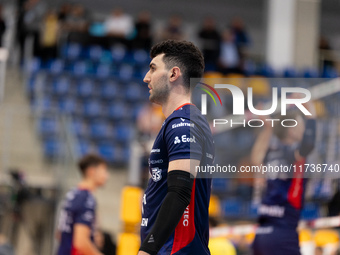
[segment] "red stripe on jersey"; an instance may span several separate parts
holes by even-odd
[[[71,255],[81,255],[83,254],[78,251],[80,250],[78,250],[72,246],[71,253]]]
[[[194,239],[195,233],[194,211],[195,203],[195,184],[196,180],[194,180],[193,186],[192,190],[190,203],[182,216],[180,221],[176,227],[174,237],[173,245],[172,249],[171,254],[173,254],[177,252],[186,246]]]
[[[292,182],[288,192],[288,201],[293,207],[297,209],[301,209],[302,205],[303,187],[303,177],[304,169],[305,159],[298,161],[295,162],[295,167],[296,171],[293,176]]]
[[[186,105],[195,105],[191,103],[186,103],[182,105],[175,109],[175,111],[179,110],[181,108]]]

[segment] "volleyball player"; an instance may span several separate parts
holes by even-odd
[[[64,201],[62,210],[60,214],[58,229],[58,238],[60,239],[60,243],[58,251],[58,255],[102,255],[94,244],[94,235],[96,219],[96,201],[93,195],[94,191],[106,183],[108,176],[107,164],[104,159],[96,155],[86,155],[78,162],[79,169],[82,175],[82,180],[77,187],[68,192]]]
[[[254,255],[300,255],[299,240],[297,230],[298,223],[303,205],[306,180],[303,175],[305,170],[304,165],[307,156],[312,152],[315,142],[316,131],[315,110],[312,102],[308,102],[303,105],[312,115],[306,117],[305,121],[298,113],[291,113],[286,116],[281,116],[285,119],[295,119],[299,124],[295,127],[283,127],[277,124],[273,129],[271,124],[267,124],[257,138],[253,148],[251,157],[254,165],[281,166],[291,166],[291,173],[268,173],[263,199],[261,204],[258,209],[259,219],[259,225],[253,245]],[[296,171],[294,171],[294,164]]]
[[[212,136],[207,120],[201,114],[197,107],[190,103],[191,91],[190,78],[201,78],[204,70],[204,61],[201,53],[195,45],[189,42],[168,40],[154,46],[151,50],[151,59],[150,68],[143,81],[148,84],[150,94],[149,101],[161,105],[163,114],[166,118],[152,148],[149,161],[150,178],[143,199],[141,230],[141,246],[138,254],[165,255],[173,254],[180,255],[206,255],[210,254],[208,247],[209,231],[208,210],[211,188],[211,179],[199,178],[199,175],[195,176],[195,172],[189,170],[201,165],[212,165],[214,158],[214,148]]]

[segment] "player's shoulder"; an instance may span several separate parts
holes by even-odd
[[[201,128],[207,125],[207,121],[198,108],[194,105],[186,105],[174,111],[168,118],[167,117],[166,124],[167,126],[171,126],[171,128],[186,127],[190,127],[192,128],[197,127],[201,127]]]
[[[68,193],[68,195],[67,199],[71,199],[72,201],[72,208],[76,210],[82,207],[93,208],[96,206],[96,202],[94,197],[91,192],[85,189],[83,189],[75,188]]]

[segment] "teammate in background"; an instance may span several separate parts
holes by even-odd
[[[258,210],[259,218],[259,225],[253,245],[254,255],[300,255],[299,241],[298,234],[296,230],[303,205],[306,180],[302,177],[305,170],[299,171],[301,164],[302,168],[306,158],[313,150],[315,143],[316,131],[315,110],[312,102],[308,102],[303,105],[312,115],[307,117],[305,122],[301,116],[296,113],[288,113],[283,119],[295,119],[299,124],[295,127],[282,127],[280,124],[272,128],[271,123],[265,126],[258,136],[251,153],[251,158],[254,165],[263,165],[281,166],[297,165],[297,169],[296,173],[280,173],[268,174],[266,184],[266,189],[263,195],[262,202]]]
[[[207,121],[201,114],[200,110],[190,103],[191,97],[190,78],[201,78],[204,70],[204,62],[202,54],[196,46],[189,42],[168,40],[154,46],[151,50],[151,58],[150,69],[144,79],[150,90],[150,101],[161,105],[163,114],[166,118],[152,148],[149,163],[150,178],[143,199],[141,230],[141,240],[142,244],[138,254],[165,255],[175,254],[180,255],[206,255],[210,254],[208,247],[209,231],[208,209],[211,189],[211,179],[198,178],[192,170],[197,166],[212,165],[214,158],[214,148],[212,135]]]
[[[78,186],[67,193],[60,216],[57,236],[60,241],[60,245],[58,251],[58,255],[102,255],[94,244],[94,234],[96,218],[96,201],[92,193],[98,188],[102,186],[106,183],[108,177],[107,162],[99,156],[90,154],[85,156],[79,161],[78,166],[83,177]]]

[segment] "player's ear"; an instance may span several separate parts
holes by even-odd
[[[94,176],[95,172],[96,172],[94,167],[89,167],[86,172],[86,177],[90,177]]]
[[[176,66],[174,67],[170,70],[170,82],[174,82],[180,77],[181,73],[180,68]]]

